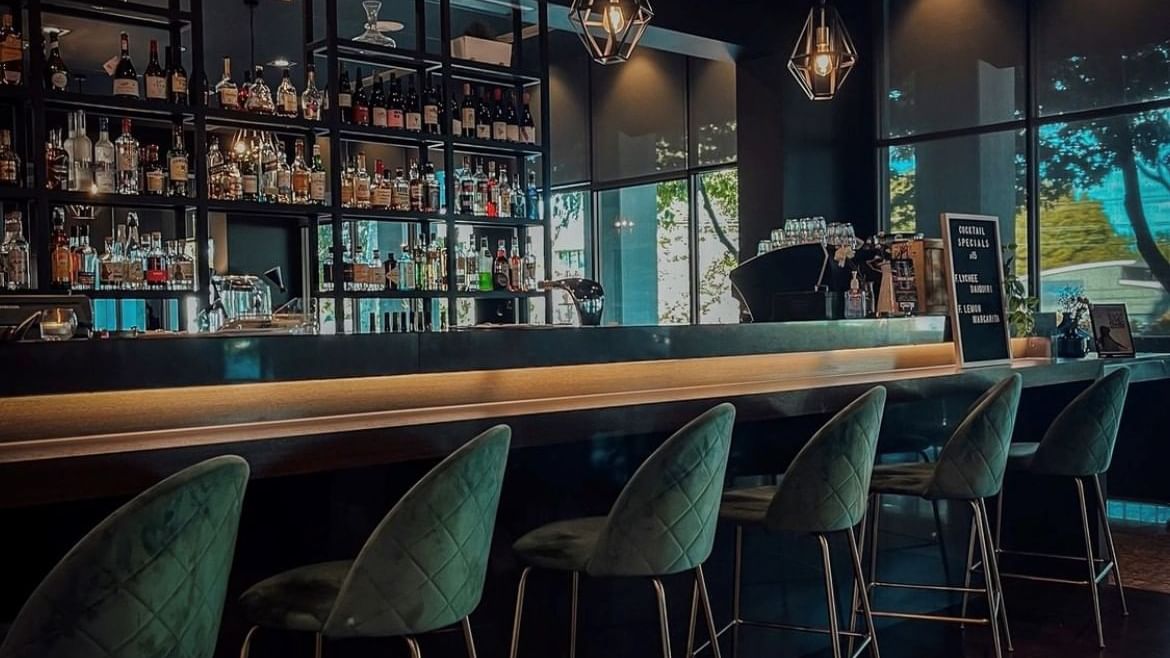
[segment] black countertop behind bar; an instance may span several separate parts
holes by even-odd
[[[930,317],[821,322],[657,327],[537,328],[490,328],[441,333],[311,336],[204,336],[73,341],[65,343],[0,344],[0,397],[25,395],[392,375],[760,354],[806,352],[899,345],[941,343],[945,338],[945,317]]]

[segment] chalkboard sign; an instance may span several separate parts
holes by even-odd
[[[998,218],[990,216],[942,214],[942,226],[949,283],[949,305],[957,358],[960,366],[991,365],[1011,362],[1011,347],[1007,315]]]

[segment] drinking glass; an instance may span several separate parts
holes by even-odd
[[[44,311],[40,321],[40,327],[41,339],[45,341],[62,341],[69,340],[74,336],[78,323],[76,314],[73,309],[61,308],[52,308]]]
[[[378,30],[378,15],[382,3],[377,0],[366,0],[361,3],[366,13],[365,32],[353,39],[356,41],[394,48],[397,45],[395,40],[386,36]]]

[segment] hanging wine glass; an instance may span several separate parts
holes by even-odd
[[[397,47],[396,41],[393,39],[384,35],[378,28],[379,23],[378,16],[382,3],[377,0],[365,0],[362,5],[366,13],[365,32],[353,39],[356,41],[394,48]]]

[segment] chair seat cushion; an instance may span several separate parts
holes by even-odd
[[[533,566],[548,569],[571,571],[585,571],[601,533],[607,521],[607,517],[586,517],[555,522],[538,528],[526,534],[516,541],[513,548],[520,558]]]
[[[870,484],[870,492],[877,494],[889,494],[915,496],[924,496],[935,469],[935,463],[910,463],[904,464],[876,465],[874,469]]]
[[[1008,470],[1017,471],[1021,471],[1030,469],[1040,444],[1037,442],[1022,442],[1010,444],[1007,465]]]
[[[352,561],[336,561],[299,567],[273,576],[254,585],[241,596],[240,602],[245,614],[252,623],[268,628],[298,631],[318,632],[322,631],[336,600],[345,579],[352,565]]]
[[[719,515],[721,520],[729,521],[742,525],[760,524],[764,523],[768,509],[779,487],[774,485],[731,490],[724,493]]]

